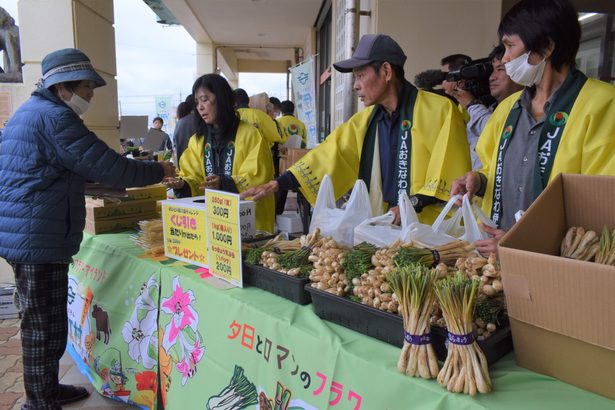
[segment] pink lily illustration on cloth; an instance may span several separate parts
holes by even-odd
[[[190,304],[195,300],[192,290],[184,292],[179,283],[179,277],[173,278],[173,295],[169,298],[162,298],[162,312],[172,315],[172,319],[166,327],[164,333],[163,346],[167,352],[176,343],[178,335],[187,325],[195,332],[197,332],[198,314]]]

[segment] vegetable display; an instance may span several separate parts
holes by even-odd
[[[503,287],[500,270],[497,264],[497,259],[495,254],[491,254],[488,258],[477,256],[465,258],[460,258],[457,260],[455,265],[458,271],[462,273],[469,278],[480,282],[480,292],[488,296],[495,296],[503,292]]]
[[[479,282],[465,277],[459,273],[453,276],[437,281],[434,290],[445,320],[448,332],[448,354],[443,366],[437,377],[438,383],[452,392],[462,392],[474,396],[477,392],[485,393],[491,392],[492,388],[486,357],[474,339],[472,321],[473,321],[475,304],[478,293]]]
[[[474,245],[462,240],[456,240],[447,244],[433,248],[405,247],[401,248],[393,261],[400,266],[410,265],[416,263],[420,263],[427,267],[435,267],[441,262],[451,266],[458,258],[467,256],[474,253],[475,249]]]
[[[399,304],[397,298],[391,289],[386,277],[391,271],[393,267],[393,259],[402,245],[401,241],[397,241],[391,245],[377,250],[371,257],[371,264],[373,267],[359,277],[352,278],[353,294],[359,302],[368,306],[393,313],[398,313],[398,308]]]
[[[353,249],[348,252],[342,261],[341,265],[348,279],[352,279],[360,277],[363,274],[369,271],[373,266],[371,261],[372,257],[376,251],[376,247],[373,245],[366,242],[363,242],[354,246]]]
[[[293,276],[307,277],[307,271],[311,270],[311,265],[308,259],[311,252],[311,248],[322,241],[319,229],[316,229],[312,234],[304,235],[291,241],[287,241],[283,239],[282,235],[279,235],[260,246],[249,250],[246,257],[245,262],[252,264],[260,264],[265,267],[271,269]]]
[[[341,296],[345,296],[350,291],[350,286],[342,267],[342,261],[349,250],[341,246],[330,237],[326,237],[317,246],[312,247],[312,252],[308,259],[313,263],[313,269],[310,274],[311,286],[317,289],[321,290]]]
[[[595,257],[595,262],[600,264],[615,265],[615,228],[611,233],[606,225],[603,227],[603,231],[600,237],[600,243],[599,250]]]
[[[598,236],[594,231],[588,230],[587,231],[582,227],[572,227],[567,232],[562,242],[560,249],[560,255],[566,257],[585,261],[589,261],[593,259],[600,249],[600,245]]]
[[[404,339],[403,346],[397,366],[399,371],[413,377],[421,377],[425,379],[437,378],[439,368],[435,352],[431,344],[429,319],[435,296],[433,289],[434,284],[437,278],[436,270],[428,270],[420,264],[395,268],[387,275],[391,287],[399,301],[399,309],[403,318],[404,332]]]
[[[568,258],[608,265],[615,265],[615,229],[611,230],[605,225],[600,236],[595,231],[587,230],[583,227],[572,227],[568,229],[561,243],[560,250],[560,256]]]

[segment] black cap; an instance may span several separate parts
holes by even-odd
[[[387,62],[393,65],[403,67],[407,57],[399,46],[390,36],[381,34],[369,34],[362,36],[355,51],[350,59],[344,60],[337,63],[333,64],[336,70],[342,72],[350,72],[354,69],[376,61]]]

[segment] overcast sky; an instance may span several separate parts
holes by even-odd
[[[122,115],[148,115],[151,119],[155,114],[155,96],[170,96],[174,106],[190,93],[196,74],[195,42],[181,26],[165,26],[156,22],[156,16],[142,0],[115,0],[114,4],[119,106]],[[284,74],[255,74],[241,73],[239,79],[239,86],[246,89],[249,95],[265,92],[282,99],[286,98],[285,90],[286,82]],[[0,0],[0,5],[13,16],[19,26],[19,17],[17,13],[17,0]]]

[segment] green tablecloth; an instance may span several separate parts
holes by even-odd
[[[406,377],[397,371],[396,364],[400,350],[390,345],[322,320],[315,315],[311,305],[301,306],[256,288],[219,290],[206,283],[206,270],[165,258],[155,260],[144,258],[142,250],[131,243],[128,233],[86,236],[71,268],[69,288],[70,352],[98,391],[105,395],[147,408],[161,406],[156,399],[158,392],[168,409],[228,409],[241,407],[268,409],[484,409],[614,409],[615,402],[556,380],[516,366],[512,355],[508,355],[490,368],[495,392],[475,397],[449,393],[434,381]],[[239,386],[229,386],[232,378],[244,382]]]

